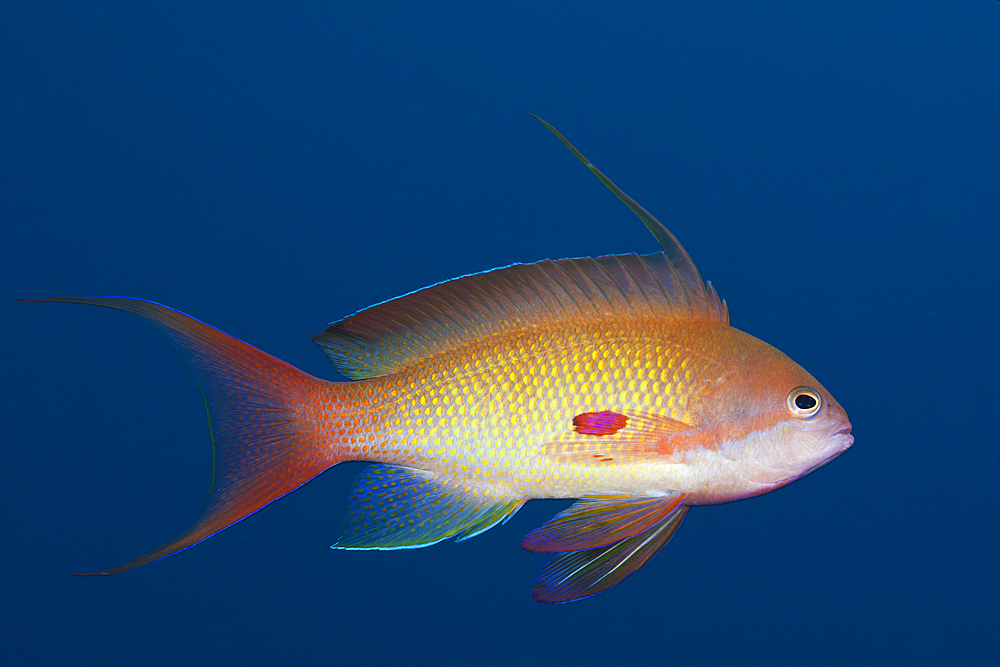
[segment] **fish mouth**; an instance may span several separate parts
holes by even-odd
[[[848,423],[833,434],[833,438],[840,435],[849,435],[852,430],[852,425]]]
[[[852,428],[851,423],[844,424],[830,436],[827,441],[829,443],[837,443],[836,451],[838,455],[851,446],[854,442],[854,438],[851,434]]]
[[[838,429],[827,438],[824,444],[823,449],[830,452],[826,458],[806,471],[800,476],[805,476],[826,465],[837,458],[853,445],[854,441],[853,435],[851,435],[852,427],[850,423],[840,425]]]
[[[838,425],[840,426],[822,443],[821,451],[829,452],[822,460],[806,470],[796,475],[783,479],[778,482],[779,485],[784,485],[801,478],[825,466],[837,458],[853,445],[854,438],[851,434],[852,427],[850,423]]]

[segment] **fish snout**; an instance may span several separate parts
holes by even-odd
[[[835,452],[839,454],[849,448],[854,443],[854,438],[851,433],[852,429],[850,422],[842,422],[835,427],[833,432],[828,440]]]

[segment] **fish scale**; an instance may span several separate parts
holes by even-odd
[[[775,348],[729,326],[728,308],[701,275],[675,236],[609,180],[549,124],[541,121],[643,222],[663,248],[663,253],[554,260],[509,266],[448,281],[379,304],[333,323],[313,339],[350,383],[322,381],[178,311],[147,301],[124,297],[63,297],[39,300],[95,305],[132,313],[158,328],[170,341],[200,387],[208,414],[214,457],[212,488],[194,525],[181,536],[119,567],[89,574],[114,575],[183,550],[246,517],[342,461],[371,463],[355,480],[338,549],[406,549],[475,536],[508,519],[529,499],[574,497],[578,501],[529,534],[521,544],[528,551],[555,554],[537,578],[531,595],[540,602],[559,603],[581,599],[612,587],[649,562],[675,534],[691,506],[740,500],[783,486],[832,460],[854,443],[846,413],[812,376]]]
[[[629,411],[640,410],[682,421],[691,418],[687,409],[718,375],[717,366],[705,352],[703,335],[688,333],[680,326],[638,321],[630,330],[595,325],[539,330],[497,337],[464,348],[459,355],[440,355],[398,375],[353,383],[352,388],[373,404],[382,404],[371,421],[359,414],[355,426],[362,435],[365,425],[375,420],[379,425],[357,442],[347,441],[352,458],[396,464],[431,471],[510,499],[529,497],[569,498],[583,496],[599,480],[618,492],[647,491],[660,485],[665,492],[672,481],[632,467],[578,462],[568,464],[544,453],[540,447],[572,432],[572,418],[587,406]],[[336,428],[329,425],[323,439],[338,444]],[[329,418],[336,419],[341,410],[336,404],[328,409]],[[697,320],[689,326],[704,328]]]

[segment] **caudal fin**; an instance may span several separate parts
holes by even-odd
[[[147,554],[118,567],[83,576],[116,574],[158,560],[191,546],[224,529],[298,487],[338,462],[337,453],[316,440],[311,412],[323,382],[290,365],[189,316],[153,302],[125,297],[59,297],[33,300],[87,304],[125,311],[140,317],[157,327],[170,340],[200,387],[208,414],[214,454],[213,484],[199,517],[187,532]]]

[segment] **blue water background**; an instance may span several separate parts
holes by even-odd
[[[998,664],[998,481],[998,224],[1000,217],[1000,2],[728,2],[562,3],[110,2],[7,4],[0,22],[0,256],[4,425],[2,478],[3,564],[1,643],[6,664],[400,664],[411,665],[810,664]],[[546,558],[520,550],[519,539],[565,504],[532,502],[507,525],[464,543],[384,553],[332,552],[357,464],[342,465],[229,530],[180,555],[117,577],[80,579],[67,574],[116,566],[179,534],[190,524],[209,485],[211,454],[200,394],[168,345],[150,327],[118,313],[67,305],[13,303],[15,297],[118,294],[145,297],[181,309],[321,377],[337,377],[308,335],[363,307],[441,280],[518,261],[657,250],[646,229],[525,111],[554,124],[616,182],[668,225],[730,304],[733,324],[773,344],[809,369],[850,412],[857,444],[836,462],[784,489],[746,502],[694,509],[668,549],[622,585],[587,601],[554,607],[532,602],[529,587]]]

